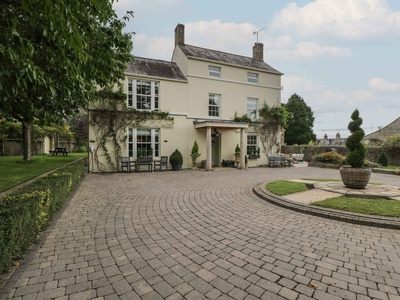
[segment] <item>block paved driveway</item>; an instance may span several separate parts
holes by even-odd
[[[278,179],[313,178],[339,178],[338,171],[313,168],[259,168],[246,170],[224,169],[212,172],[186,170],[181,172],[100,175],[96,174],[88,175],[54,226],[48,233],[42,245],[27,263],[11,278],[2,291],[3,298],[22,299],[172,299],[355,299],[400,299],[400,231],[350,224],[307,215],[277,207],[257,198],[251,191],[256,183]],[[400,186],[397,176],[373,174],[371,181]]]

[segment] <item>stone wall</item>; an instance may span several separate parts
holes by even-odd
[[[300,153],[300,149],[304,155],[304,160],[308,162],[312,161],[312,157],[318,154],[330,151],[331,147],[321,146],[300,146],[284,145],[280,148],[282,153]],[[373,162],[377,162],[380,152],[385,151],[388,157],[389,164],[392,165],[400,166],[400,148],[393,148],[389,149],[382,147],[367,147],[368,152],[367,155],[367,159]],[[333,148],[337,150],[338,154],[339,153],[345,156],[348,152],[347,148],[342,146],[338,146]]]

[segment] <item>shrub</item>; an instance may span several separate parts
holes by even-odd
[[[366,148],[362,142],[362,140],[365,134],[361,127],[363,120],[359,115],[359,111],[356,109],[351,116],[352,121],[349,122],[348,128],[352,134],[347,138],[346,142],[346,146],[350,151],[346,157],[346,162],[352,166],[350,167],[357,168],[362,167],[366,156],[367,151]]]
[[[337,152],[331,151],[332,152],[327,152],[320,154],[315,155],[313,158],[314,161],[318,162],[336,164],[342,164],[344,160],[345,157]]]
[[[169,160],[170,164],[173,165],[179,165],[183,164],[183,157],[181,153],[180,153],[178,149],[177,149],[170,155]]]
[[[378,164],[384,167],[388,166],[388,158],[385,152],[381,151],[383,152],[380,152],[378,160]]]
[[[0,273],[8,271],[13,260],[20,259],[29,249],[33,243],[37,241],[41,232],[50,222],[55,213],[62,207],[70,192],[76,185],[79,181],[83,173],[83,160],[77,163],[71,164],[61,168],[51,174],[41,178],[11,194],[0,198]]]
[[[400,134],[395,135],[391,136],[390,136],[384,141],[383,146],[389,148],[391,148],[400,147]]]

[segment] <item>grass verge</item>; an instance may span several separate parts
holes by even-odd
[[[328,208],[336,209],[346,211],[360,213],[364,214],[385,216],[394,217],[400,217],[400,201],[383,199],[376,199],[354,198],[342,196],[341,197],[331,198],[326,200],[315,202],[310,205],[313,205]]]
[[[33,156],[31,162],[25,162],[22,160],[22,156],[0,156],[0,192],[4,191],[28,180],[45,173],[79,158],[87,157],[87,153],[71,153],[67,156],[62,156],[40,155]]]
[[[288,181],[275,181],[267,183],[266,188],[271,192],[277,195],[281,196],[290,194],[294,193],[308,190],[307,186],[303,183],[294,182]]]
[[[394,217],[400,217],[400,201],[384,199],[378,199],[356,198],[341,196],[311,203],[310,205],[312,205],[339,210],[364,214]],[[305,184],[291,181],[275,181],[273,182],[269,182],[266,187],[269,191],[277,195],[282,196],[302,191],[309,190]],[[305,179],[307,180],[327,182],[336,180],[322,179]]]

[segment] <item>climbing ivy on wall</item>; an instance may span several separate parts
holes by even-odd
[[[165,128],[173,126],[173,118],[169,116],[169,112],[157,111],[145,111],[129,108],[126,106],[126,95],[122,90],[122,86],[117,89],[107,88],[97,91],[97,98],[90,103],[89,114],[89,123],[94,133],[97,143],[93,157],[98,169],[103,172],[107,167],[103,162],[105,157],[106,163],[119,171],[119,162],[127,144],[127,128],[134,128],[142,126],[148,127],[152,127],[156,126]]]
[[[262,145],[263,152],[268,156],[277,152],[278,148],[280,144],[280,138],[282,130],[287,126],[288,115],[289,115],[285,107],[284,106],[278,107],[270,107],[265,104],[258,112],[258,117],[256,120],[252,120],[245,114],[241,116],[235,115],[233,120],[236,122],[241,122],[250,123],[251,127],[252,125],[260,138]]]

